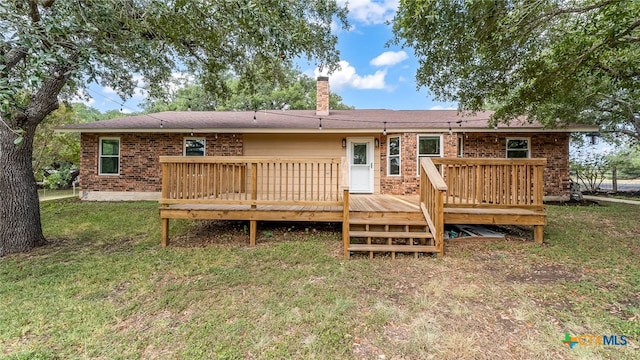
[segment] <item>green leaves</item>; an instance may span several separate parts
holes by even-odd
[[[229,89],[226,97],[216,97],[206,92],[203,86],[199,84],[193,84],[182,87],[167,99],[150,97],[144,105],[145,111],[149,112],[172,111],[184,111],[189,109],[197,111],[232,110],[289,109],[315,109],[316,103],[316,80],[301,73],[297,70],[284,68],[282,77],[276,81],[267,81],[258,79],[249,87],[242,84],[238,78],[229,78],[225,80],[225,86]],[[342,98],[335,94],[330,95],[330,109],[350,109],[351,107],[342,103]]]
[[[51,2],[33,1],[35,8],[30,8],[21,0],[2,0],[0,5],[0,121],[8,122],[0,126],[0,132],[18,128],[30,129],[28,134],[22,130],[16,130],[14,144],[22,146],[34,128],[56,109],[59,99],[77,99],[77,94],[94,82],[110,87],[123,99],[131,96],[142,87],[157,99],[167,93],[171,79],[177,73],[187,72],[197,75],[203,90],[200,99],[205,109],[228,93],[227,76],[231,73],[237,76],[241,87],[249,89],[258,84],[275,84],[285,78],[293,58],[304,57],[329,66],[337,65],[339,54],[335,47],[337,40],[330,30],[333,22],[346,28],[346,7],[341,8],[333,1],[294,1],[204,0],[200,1],[58,0]],[[39,148],[38,142],[51,145],[50,136],[36,138],[36,151],[42,151],[43,160],[56,157]],[[63,112],[52,115],[49,122],[68,116]],[[45,126],[47,135],[53,126]]]
[[[4,67],[0,68],[0,80],[6,80],[0,90],[11,90],[15,93],[25,88],[34,93],[63,66],[71,69],[63,93],[71,95],[92,80],[112,88],[123,98],[131,96],[137,87],[144,85],[150,93],[159,94],[167,90],[167,82],[175,72],[189,71],[199,75],[207,90],[220,96],[226,92],[223,80],[227,73],[237,74],[243,82],[275,80],[294,57],[305,57],[318,63],[332,66],[338,63],[339,55],[335,47],[337,40],[330,30],[333,21],[346,28],[346,8],[341,8],[333,1],[216,1],[212,0],[160,2],[120,0],[88,0],[79,3],[71,0],[57,0],[49,7],[38,4],[39,22],[26,21],[29,17],[29,7],[17,0],[10,0],[0,5],[0,48],[6,49],[26,48],[26,56],[22,64],[6,72]],[[0,66],[6,66],[1,58]]]
[[[547,0],[534,1],[522,0],[476,1],[438,0],[424,1],[402,0],[394,22],[395,41],[413,47],[420,65],[416,75],[419,86],[427,87],[440,100],[459,102],[460,109],[481,110],[489,104],[497,104],[494,120],[505,122],[523,115],[549,126],[559,126],[571,122],[593,123],[602,126],[603,130],[616,132],[640,140],[640,104],[637,85],[640,74],[640,21],[640,2],[588,0],[567,1]],[[624,113],[617,103],[622,99],[629,105]]]
[[[14,139],[13,143],[18,146],[21,146],[24,141],[25,130],[21,129],[18,129],[14,131],[16,135],[19,135]]]

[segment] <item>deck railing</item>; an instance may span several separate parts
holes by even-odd
[[[444,198],[445,206],[466,207],[484,207],[507,208],[513,207],[529,209],[543,209],[544,186],[543,173],[546,163],[546,159],[496,159],[474,158],[434,158],[433,163],[437,166],[447,186],[447,190]]]
[[[420,206],[423,213],[428,224],[430,232],[433,234],[438,252],[440,256],[444,255],[444,194],[447,190],[447,186],[441,176],[434,164],[430,158],[422,158],[420,162]]]
[[[162,156],[160,160],[163,172],[161,204],[165,205],[186,203],[193,204],[224,204],[249,205],[253,208],[259,205],[296,205],[341,206],[343,202],[342,195],[343,178],[347,176],[345,158],[277,158],[255,157],[181,157]]]

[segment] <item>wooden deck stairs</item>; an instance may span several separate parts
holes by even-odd
[[[357,253],[368,253],[369,257],[373,258],[375,253],[389,254],[393,258],[399,253],[408,253],[416,257],[421,253],[431,253],[438,252],[433,235],[423,214],[420,210],[416,196],[372,195],[345,194],[349,205],[349,209],[344,226],[347,227],[345,242],[345,256]]]
[[[368,253],[369,257],[373,258],[375,253],[390,254],[392,259],[396,257],[396,253],[409,253],[417,257],[421,253],[433,253],[437,252],[433,236],[429,231],[427,223],[422,213],[413,212],[386,213],[382,212],[350,212],[349,229],[350,241],[348,249],[350,253],[363,252]]]

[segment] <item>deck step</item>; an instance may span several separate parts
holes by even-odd
[[[410,232],[388,231],[350,231],[349,234],[352,237],[361,237],[384,238],[419,238],[424,239],[433,238],[432,234],[428,232]]]
[[[350,220],[364,221],[368,221],[370,223],[384,224],[388,223],[401,224],[405,222],[425,221],[423,213],[358,213],[350,212]]]
[[[367,244],[349,244],[349,251],[376,252],[420,252],[433,253],[438,252],[436,246],[418,245],[389,245]]]
[[[411,220],[405,220],[397,221],[390,222],[389,219],[381,218],[376,219],[362,218],[350,218],[349,221],[350,224],[359,225],[399,225],[422,226],[427,226],[427,222],[423,219]]]

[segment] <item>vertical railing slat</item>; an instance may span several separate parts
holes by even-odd
[[[546,164],[546,159],[512,159],[434,158],[432,162],[440,168],[440,173],[448,188],[445,198],[445,203],[458,204],[477,204],[503,206],[542,206],[542,200],[544,196],[544,168]]]
[[[242,201],[254,201],[253,207],[264,201],[275,202],[281,201],[294,202],[342,202],[342,175],[342,159],[322,159],[318,158],[304,159],[263,159],[248,158],[246,162],[239,157],[221,157],[217,160],[212,157],[204,157],[202,161],[193,157],[172,157],[171,161],[161,159],[161,199],[168,203],[185,202],[189,200],[217,202]]]
[[[258,179],[257,178],[258,164],[256,163],[251,163],[251,200],[256,200],[257,198],[257,194],[258,188],[257,183]],[[251,205],[251,208],[256,208],[256,205]]]

